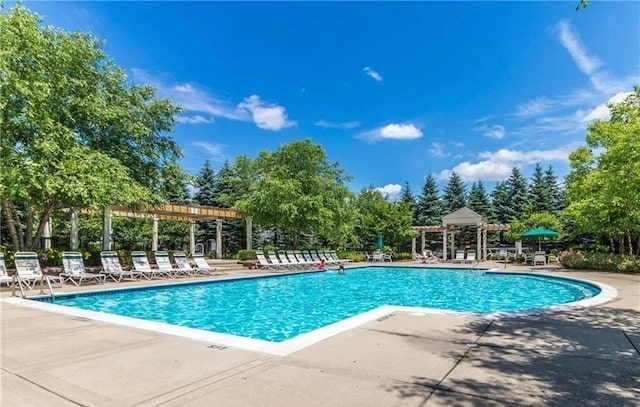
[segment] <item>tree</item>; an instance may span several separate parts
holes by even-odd
[[[466,206],[466,193],[464,184],[460,176],[455,171],[452,172],[447,185],[444,190],[443,199],[443,205],[445,209],[445,212],[450,213]]]
[[[493,216],[492,222],[505,223],[509,223],[509,215],[508,217],[509,209],[509,199],[507,187],[506,183],[504,182],[498,182],[495,187],[491,194],[492,208]]]
[[[417,226],[417,202],[410,188],[408,181],[405,181],[405,184],[402,189],[400,195],[400,202],[404,203],[408,206],[411,211],[412,215],[412,224]]]
[[[313,143],[308,139],[295,141],[281,145],[279,149],[273,152],[262,151],[255,161],[254,169],[255,173],[247,195],[236,204],[237,208],[247,212],[255,221],[264,226],[275,226],[291,234],[293,241],[293,248],[297,247],[303,233],[317,233],[331,236],[333,229],[340,229],[347,212],[350,193],[345,184],[349,178],[340,167],[338,163],[329,162],[322,147]]]
[[[509,178],[507,180],[505,184],[507,193],[507,198],[506,215],[506,220],[511,221],[522,216],[526,209],[528,204],[527,193],[527,182],[519,168],[514,167]]]
[[[566,206],[566,194],[564,189],[560,186],[554,173],[551,164],[545,172],[544,177],[544,183],[548,186],[550,190],[551,200],[550,212],[556,214],[563,210]]]
[[[384,240],[385,246],[397,247],[409,241],[415,234],[411,228],[411,212],[407,204],[402,202],[391,202],[379,191],[373,188],[362,189],[355,199],[355,205],[357,212],[357,217],[355,229],[355,235],[359,237],[360,241],[360,247],[366,250],[371,250],[377,246],[378,240],[378,234],[382,234]]]
[[[417,212],[418,212],[417,221],[418,225],[439,225],[442,223],[443,209],[443,203],[438,194],[436,181],[432,174],[428,174],[421,195],[418,199]]]
[[[490,220],[492,217],[492,209],[490,201],[483,184],[480,180],[477,183],[473,182],[469,195],[468,204],[468,208]]]
[[[533,174],[528,192],[529,210],[531,212],[550,212],[555,209],[555,198],[553,195],[553,186],[551,185],[543,172],[541,165],[537,163]],[[553,180],[553,185],[555,185],[555,176]]]
[[[564,232],[562,220],[556,216],[548,212],[539,212],[523,215],[520,219],[516,219],[511,222],[510,230],[506,233],[506,237],[510,240],[514,241],[521,240],[521,235],[527,231],[536,228],[543,228],[551,230],[558,233],[558,238],[561,238]]]
[[[166,133],[172,131],[175,115],[181,110],[168,100],[156,98],[154,89],[148,86],[128,85],[125,73],[105,55],[98,40],[88,34],[67,32],[49,27],[40,27],[40,18],[19,4],[0,16],[0,32],[3,36],[0,51],[0,100],[2,135],[0,142],[0,157],[4,168],[0,175],[0,191],[3,212],[14,249],[30,250],[36,247],[44,229],[44,224],[57,209],[76,207],[99,208],[118,204],[132,206],[159,202],[158,187],[163,167],[181,157],[179,147]]]
[[[627,246],[629,255],[633,253],[633,245],[638,246],[638,234],[640,234],[640,179],[640,87],[636,86],[633,93],[620,103],[608,105],[611,115],[609,120],[596,120],[589,125],[586,141],[587,145],[579,148],[569,155],[571,170],[567,178],[568,205],[565,212],[573,221],[578,232],[600,234],[609,237],[613,249],[614,243],[617,239],[618,251],[623,254]]]

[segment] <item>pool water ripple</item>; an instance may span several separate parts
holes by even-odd
[[[384,305],[436,308],[447,310],[480,313],[523,311],[571,302],[596,295],[600,290],[592,285],[562,279],[530,275],[486,273],[478,270],[368,267],[349,269],[343,274],[334,272],[314,273],[223,281],[206,282],[173,286],[163,286],[152,289],[97,293],[92,295],[60,296],[55,299],[56,304],[229,334],[276,342],[280,342]]]

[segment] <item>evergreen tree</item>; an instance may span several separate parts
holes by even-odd
[[[215,188],[216,181],[215,174],[210,164],[209,160],[206,160],[196,180],[196,185],[199,190],[195,193],[193,201],[199,205],[214,206],[216,202],[215,199]],[[216,226],[215,222],[200,222],[199,225],[198,236],[199,240],[205,241],[216,238]]]
[[[438,225],[442,224],[443,207],[442,202],[438,194],[436,182],[432,174],[428,174],[421,196],[418,198],[417,211],[417,221],[418,225]]]
[[[492,215],[491,222],[504,223],[508,223],[509,219],[508,215],[509,213],[509,196],[506,183],[504,182],[498,182],[495,187],[491,194],[492,211]]]
[[[405,184],[401,191],[400,196],[400,202],[404,203],[411,211],[412,215],[412,225],[418,225],[417,218],[418,212],[417,205],[417,201],[412,192],[409,185],[408,181],[405,181]]]
[[[548,168],[544,174],[544,181],[547,186],[548,184],[551,203],[549,210],[549,212],[553,213],[557,213],[563,210],[566,206],[566,196],[564,188],[560,186],[554,173],[551,164]]]
[[[464,184],[460,176],[455,171],[452,172],[447,185],[445,188],[443,198],[444,206],[446,214],[453,212],[461,208],[466,206],[466,193]]]
[[[527,188],[527,182],[519,168],[514,167],[510,176],[506,181],[506,185],[508,196],[507,217],[509,222],[513,220],[521,217],[528,205]]]
[[[546,212],[551,212],[553,207],[555,206],[554,198],[552,194],[552,184],[555,184],[555,180],[551,183],[547,180],[540,164],[537,163],[531,181],[528,193],[528,198],[530,205],[530,211],[535,213]]]
[[[234,167],[226,161],[215,176],[214,186],[212,192],[212,201],[216,207],[231,208],[239,198],[241,192],[235,190],[237,176]],[[227,258],[235,254],[246,245],[246,225],[244,220],[238,219],[231,219],[223,221],[222,232],[222,248],[223,256]]]
[[[473,183],[469,194],[468,207],[475,212],[487,218],[488,220],[493,218],[491,205],[490,201],[483,184],[480,180],[476,183]]]

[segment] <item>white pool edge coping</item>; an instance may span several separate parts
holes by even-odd
[[[564,279],[598,286],[601,292],[593,297],[573,302],[526,311],[500,312],[484,314],[446,310],[431,308],[385,305],[281,342],[274,342],[180,326],[105,313],[63,306],[47,302],[14,297],[2,298],[3,302],[79,318],[83,318],[180,337],[197,340],[207,343],[283,357],[308,347],[336,335],[397,312],[410,313],[414,315],[446,315],[466,317],[472,316],[488,319],[498,319],[517,316],[526,316],[548,314],[575,308],[590,307],[612,301],[619,295],[617,289],[606,284],[584,279],[527,272],[508,271],[509,274],[535,275],[550,278]],[[500,269],[483,269],[487,271],[500,273]],[[70,292],[63,295],[79,294]],[[98,290],[102,292],[112,290]]]

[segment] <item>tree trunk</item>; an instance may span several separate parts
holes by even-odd
[[[610,246],[612,254],[616,252],[615,247],[615,242],[613,236],[610,235],[609,238]]]
[[[627,232],[627,236],[629,248],[628,247],[628,252],[631,257],[633,254],[633,249],[631,233],[628,229]]]
[[[25,233],[24,231],[25,237],[24,248],[27,250],[33,250],[33,223],[35,214],[35,210],[33,206],[29,206],[27,209],[27,212],[25,220]]]
[[[636,246],[636,255],[639,256],[640,256],[640,235],[639,233],[638,238]]]
[[[45,225],[52,215],[53,211],[53,204],[47,204],[40,218],[38,228],[35,235],[33,237],[33,242],[39,242],[44,232]]]
[[[2,197],[2,204],[6,220],[6,224],[11,238],[13,249],[17,251],[21,250],[20,239],[17,231],[16,226],[15,212],[13,206],[10,202],[7,197]]]
[[[624,255],[625,253],[625,248],[624,235],[620,235],[622,236],[619,236],[619,254]]]

